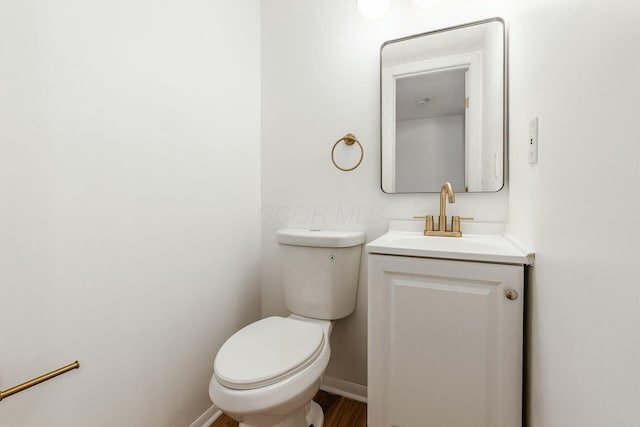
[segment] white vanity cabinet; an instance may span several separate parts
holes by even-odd
[[[368,426],[374,427],[521,427],[524,275],[524,264],[483,262],[378,254],[374,242],[369,251],[368,374]]]

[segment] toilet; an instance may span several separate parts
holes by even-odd
[[[284,229],[276,232],[281,252],[281,267],[286,306],[292,314],[287,317],[268,317],[244,327],[229,338],[222,346],[216,355],[209,393],[212,400],[223,412],[240,422],[240,427],[322,427],[324,418],[321,407],[311,400],[319,389],[321,378],[330,359],[330,337],[334,320],[346,317],[355,310],[361,251],[365,238],[364,232]]]

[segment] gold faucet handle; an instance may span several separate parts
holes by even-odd
[[[414,216],[414,219],[425,219],[425,232],[428,231],[432,231],[433,229],[433,215],[427,215],[425,216]]]
[[[452,216],[452,231],[455,232],[460,232],[460,221],[467,220],[471,220],[475,219],[472,217],[468,217]]]
[[[460,216],[452,216],[452,227],[451,231],[454,232],[459,232],[460,230],[460,220],[461,220]]]

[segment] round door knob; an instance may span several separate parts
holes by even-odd
[[[512,301],[517,300],[518,298],[518,292],[512,289],[509,289],[505,291],[505,294],[506,298]]]

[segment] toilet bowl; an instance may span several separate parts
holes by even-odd
[[[320,406],[311,400],[319,389],[321,379],[330,359],[330,337],[334,320],[349,316],[355,308],[361,249],[366,237],[360,232],[285,229],[278,231],[278,240],[281,246],[282,274],[286,305],[292,314],[287,317],[272,316],[255,322],[238,331],[225,342],[216,355],[209,393],[212,400],[223,412],[240,422],[240,427],[322,427],[324,417]]]
[[[326,368],[330,358],[329,338],[333,325],[331,321],[306,318],[295,315],[287,317],[270,317],[251,324],[239,331],[226,342],[218,353],[210,386],[210,397],[225,413],[241,423],[241,427],[283,426],[292,427],[306,426],[323,427],[323,413],[312,400],[320,385],[320,379]]]

